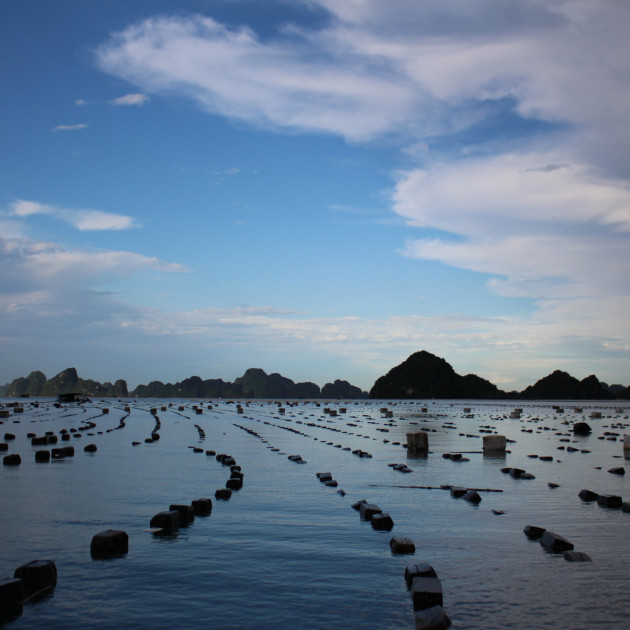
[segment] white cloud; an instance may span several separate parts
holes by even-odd
[[[84,123],[72,125],[58,125],[52,129],[53,132],[64,131],[71,131],[80,130],[84,129],[88,127],[88,125]]]
[[[122,106],[142,106],[149,102],[150,98],[145,94],[135,93],[131,93],[114,99],[109,101],[111,105]]]
[[[22,292],[30,293],[36,291],[55,292],[67,288],[73,290],[79,287],[92,287],[96,284],[113,282],[131,275],[140,270],[149,270],[161,272],[182,272],[187,270],[182,265],[165,262],[153,257],[148,257],[131,252],[102,250],[70,249],[55,243],[29,240],[25,238],[0,238],[0,260],[3,271],[0,281],[0,293],[6,296]]]
[[[93,210],[78,210],[69,212],[66,220],[74,225],[77,229],[82,231],[103,230],[122,230],[137,227],[133,218],[128,216],[120,215]]]
[[[48,214],[52,212],[52,207],[36,202],[25,200],[17,200],[11,204],[11,215],[19,217],[25,217],[37,214]]]
[[[134,219],[128,216],[87,209],[68,209],[26,200],[17,200],[11,204],[10,215],[18,217],[26,217],[38,214],[43,214],[53,216],[70,224],[80,231],[113,230],[120,230],[138,227]]]
[[[521,116],[572,126],[570,141],[574,150],[612,171],[630,170],[625,148],[630,140],[630,127],[627,123],[630,89],[624,70],[630,65],[627,33],[630,26],[630,6],[615,0],[556,0],[547,3],[540,0],[500,0],[421,2],[407,0],[334,2],[330,0],[311,0],[329,10],[333,19],[320,31],[287,27],[274,38],[262,41],[248,28],[230,29],[207,17],[153,17],[119,32],[96,52],[101,68],[150,92],[186,94],[210,111],[256,124],[299,130],[319,130],[362,141],[393,131],[403,133],[407,141],[465,128],[487,116],[487,101],[510,98]]]
[[[359,58],[343,62],[335,55],[312,47],[305,42],[299,45],[283,41],[263,43],[247,28],[231,30],[209,18],[197,15],[185,18],[161,17],[148,19],[117,34],[97,52],[99,65],[106,71],[126,79],[148,92],[183,92],[194,99],[206,110],[257,124],[291,129],[333,132],[349,138],[365,138],[389,131],[394,121],[408,119],[415,100],[409,86]]]
[[[563,162],[553,155],[503,155],[482,159],[466,160],[438,165],[428,170],[415,170],[402,174],[394,192],[394,210],[409,221],[410,225],[449,232],[456,237],[426,237],[407,243],[406,252],[409,256],[443,262],[450,265],[502,277],[489,285],[500,294],[533,297],[570,297],[630,295],[630,259],[627,254],[630,228],[630,188],[625,182],[608,180],[594,175],[584,165],[548,166]]]

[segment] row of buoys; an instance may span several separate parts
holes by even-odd
[[[57,584],[57,571],[55,563],[48,559],[32,561],[15,569],[13,578],[7,578],[0,580],[0,624],[11,621],[22,615],[24,604],[52,592]]]
[[[446,630],[453,624],[443,608],[443,594],[441,582],[432,566],[426,563],[416,563],[406,566],[404,577],[406,584],[411,596],[414,613],[416,630]]]
[[[391,468],[393,468],[392,469],[402,473],[409,473],[413,472],[413,469],[409,468],[406,463],[391,463],[387,466]]]
[[[513,479],[532,480],[536,478],[533,474],[529,473],[522,469],[513,467],[505,467],[500,469],[501,472],[505,474],[509,474]]]
[[[338,481],[333,478],[332,473],[328,472],[319,472],[315,474],[319,481],[327,487],[334,487],[334,488],[338,487]]]
[[[441,630],[450,627],[451,623],[443,608],[441,584],[432,568],[427,565],[418,564],[407,567],[405,577],[413,599],[416,628],[427,630]],[[390,531],[394,526],[393,519],[377,505],[369,502],[365,499],[361,499],[350,506],[360,513],[361,520],[369,521],[375,530]],[[410,538],[394,536],[389,541],[390,551],[395,555],[415,553],[415,545]],[[338,485],[331,472],[317,472],[316,476],[320,482],[327,486],[335,487]]]
[[[453,498],[462,498],[470,504],[477,505],[483,500],[479,494],[476,490],[470,489],[464,487],[452,486],[450,489],[450,493]]]
[[[342,445],[334,445],[333,442],[326,442],[322,439],[314,438],[308,434],[293,428],[275,424],[268,421],[262,421],[257,419],[258,422],[262,422],[265,424],[288,431],[301,436],[314,439],[345,451],[351,451],[352,453],[361,457],[371,458],[373,456],[366,451],[359,449],[352,450],[348,447],[343,448]],[[340,431],[339,429],[328,427],[318,425],[314,423],[308,423],[307,426],[312,426],[331,430],[343,433],[349,433],[355,435],[346,431]],[[364,437],[363,435],[358,437]]]
[[[579,552],[574,550],[574,545],[569,540],[562,536],[540,527],[531,525],[526,525],[523,530],[526,536],[531,540],[538,540],[543,547],[549,552],[555,554],[562,554],[565,559],[571,562],[586,562],[591,561],[590,556],[584,552]]]
[[[465,457],[460,453],[443,453],[442,456],[444,459],[448,459],[455,462],[469,462],[470,460],[469,458]]]
[[[186,527],[194,521],[195,516],[204,517],[209,516],[213,507],[211,498],[201,498],[192,501],[190,505],[182,504],[170,504],[169,509],[155,514],[150,521],[150,526],[152,533],[159,536],[175,534],[180,527]],[[226,487],[215,490],[215,500],[230,500],[233,490],[240,490],[243,486],[244,473],[233,457],[224,453],[218,453],[210,449],[205,451],[207,456],[215,456],[216,460],[224,466],[230,466],[230,477],[226,482]],[[193,452],[203,452],[203,450],[195,447]]]
[[[394,522],[391,516],[385,512],[376,504],[370,503],[366,499],[361,499],[350,506],[355,510],[359,511],[361,520],[370,522],[374,530],[389,531],[394,527]]]
[[[620,509],[624,512],[630,512],[630,502],[624,502],[621,496],[609,494],[600,494],[587,489],[582,489],[578,494],[580,499],[585,502],[597,502],[599,506],[614,509]]]

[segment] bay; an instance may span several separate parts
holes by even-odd
[[[630,498],[625,476],[611,475],[607,469],[624,465],[622,435],[628,431],[628,402],[564,401],[562,413],[551,402],[493,401],[240,401],[244,411],[238,414],[237,401],[107,400],[54,407],[52,400],[26,401],[23,413],[5,419],[0,431],[14,434],[7,451],[21,453],[22,465],[0,469],[1,540],[0,577],[10,577],[17,566],[39,558],[54,559],[60,578],[52,596],[25,606],[21,617],[4,625],[8,628],[187,628],[203,624],[215,628],[414,628],[413,608],[403,577],[406,564],[423,560],[432,564],[443,584],[444,607],[455,628],[625,628],[628,611],[630,514],[582,502],[577,494],[583,488]],[[170,537],[157,537],[146,531],[154,513],[203,497],[212,497],[213,512]],[[593,562],[572,564],[524,537],[524,525],[538,525],[566,537]],[[45,447],[32,447],[27,432],[60,434],[62,428],[82,434],[58,445],[74,445],[76,455],[48,463],[35,463],[34,452]],[[129,554],[112,560],[92,560],[89,543],[95,534],[111,527],[129,534]],[[231,473],[208,450],[232,455],[244,473],[244,486],[227,501],[215,500],[214,491],[224,486]],[[350,505],[361,498],[377,504],[396,522],[392,532],[375,531]],[[481,493],[482,502],[476,507],[439,489],[429,490],[399,486],[440,486],[444,484],[501,490]],[[430,453],[427,458],[409,458],[405,446],[407,432],[428,430]],[[505,458],[483,457],[482,436],[498,432],[511,440]],[[388,544],[393,535],[411,538],[417,547],[414,555],[393,555]],[[575,421],[587,421],[594,430],[588,437],[574,436],[570,429]],[[531,480],[514,479],[500,470],[515,466],[535,475]],[[330,471],[340,486],[326,488],[315,475]],[[465,463],[443,458],[443,453],[468,452]],[[406,463],[413,471],[406,474],[392,469],[391,463]],[[145,442],[155,429],[159,417],[159,441]],[[523,409],[520,419],[508,417],[516,405]],[[96,454],[82,451],[87,443],[97,444]],[[553,456],[551,463],[529,455]],[[591,411],[601,412],[602,419],[590,419]],[[303,465],[287,459],[300,454]],[[351,453],[360,448],[372,457]],[[380,413],[385,406],[393,418]]]

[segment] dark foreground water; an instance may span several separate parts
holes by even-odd
[[[47,557],[56,562],[60,580],[52,596],[24,607],[23,615],[5,628],[348,628],[413,628],[413,610],[403,577],[405,565],[416,560],[431,562],[443,584],[445,609],[458,629],[628,628],[630,608],[630,514],[581,502],[577,495],[582,488],[619,495],[630,501],[629,481],[606,471],[624,465],[622,435],[629,431],[629,403],[564,403],[564,413],[558,413],[549,402],[536,404],[446,401],[298,403],[281,414],[273,401],[251,401],[239,415],[234,402],[210,401],[99,401],[57,409],[47,400],[37,408],[27,399],[23,414],[10,416],[0,428],[15,435],[8,451],[22,454],[20,467],[0,466],[0,578],[12,576],[17,565]],[[155,513],[203,497],[213,498],[213,513],[168,538],[159,538],[146,531]],[[77,428],[82,436],[56,445],[74,445],[76,456],[44,464],[34,463],[35,449],[26,434]],[[593,559],[591,563],[570,563],[526,538],[522,530],[529,523],[563,535]],[[109,527],[129,533],[129,555],[111,560],[91,560],[89,547],[93,535]],[[514,439],[505,458],[493,459],[472,452],[465,463],[442,458],[444,452],[480,451],[486,430]],[[230,471],[204,451],[231,454],[244,471],[244,486],[227,501],[216,501],[213,492],[224,485]],[[349,506],[362,498],[378,504],[396,522],[392,532],[377,532]],[[451,497],[449,492],[395,486],[439,486],[445,484],[504,490],[499,493],[484,492],[478,507]],[[431,453],[426,459],[409,459],[404,446],[406,432],[428,428]],[[411,538],[417,548],[414,556],[393,556],[388,543],[393,535]],[[584,419],[594,428],[589,437],[573,437],[569,426]],[[536,476],[533,480],[514,479],[499,470],[507,466],[522,468]],[[160,441],[145,443],[157,423],[149,409],[158,408]],[[315,476],[330,471],[340,487],[324,487]],[[406,462],[413,472],[404,474],[387,466]],[[325,407],[348,409],[334,418],[323,412]],[[524,409],[521,419],[508,418],[515,405]],[[371,453],[371,459],[351,454],[356,448]],[[99,447],[93,455],[82,450],[89,442]],[[297,464],[287,458],[298,453],[307,463]],[[394,418],[384,418],[379,409],[387,405]],[[197,415],[191,405],[203,403],[203,414]],[[590,419],[593,409],[602,413],[602,419]],[[553,456],[552,463],[529,456]]]

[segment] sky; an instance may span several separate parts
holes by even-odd
[[[459,374],[476,373],[506,390],[520,390],[559,368],[581,379],[593,373],[606,383],[630,384],[630,5],[622,0],[138,0],[1,0],[0,21],[0,384],[41,369],[49,378],[73,365],[82,377],[102,381],[126,380],[130,388],[154,380],[176,382],[192,375],[232,381],[251,367],[320,385],[340,378],[369,391],[375,380],[419,349],[446,359]]]

